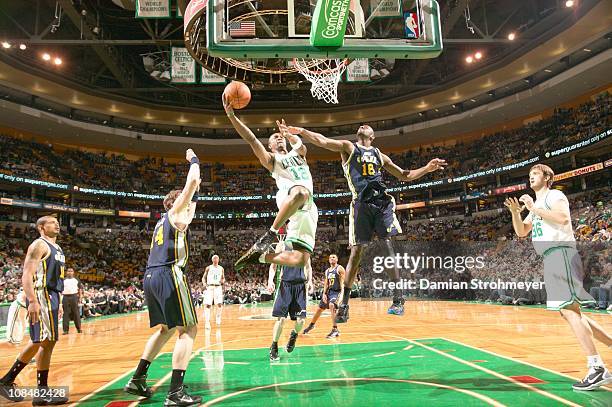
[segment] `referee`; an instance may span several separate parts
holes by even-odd
[[[75,327],[77,328],[78,333],[82,333],[80,315],[78,305],[80,293],[80,283],[74,276],[74,271],[72,268],[68,268],[66,277],[64,280],[64,287],[62,304],[63,308],[63,334],[69,334],[69,325],[71,318],[74,320]]]

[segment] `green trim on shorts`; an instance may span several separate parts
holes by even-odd
[[[570,249],[574,247],[568,246],[556,246],[546,249],[542,254],[543,258],[544,257],[549,255],[556,250],[561,249]]]
[[[303,247],[305,249],[310,253],[312,254],[314,252],[313,247],[304,241],[298,238],[292,237],[288,237],[284,240],[287,242],[297,243],[298,245]]]

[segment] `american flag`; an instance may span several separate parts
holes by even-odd
[[[255,22],[253,21],[231,21],[229,27],[229,33],[232,38],[245,37],[255,37],[256,33]]]

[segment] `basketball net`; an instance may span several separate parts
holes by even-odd
[[[340,79],[347,66],[347,60],[337,59],[314,59],[294,58],[293,62],[298,71],[311,83],[311,92],[312,96],[327,103],[338,104],[337,91]]]

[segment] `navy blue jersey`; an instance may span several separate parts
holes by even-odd
[[[46,243],[49,249],[49,253],[38,265],[34,279],[35,287],[38,288],[44,288],[61,293],[64,287],[63,282],[65,270],[65,257],[61,248],[43,238],[39,238]]]
[[[325,273],[325,277],[328,283],[328,290],[336,291],[340,291],[341,289],[340,284],[340,280],[338,272],[338,265],[337,265],[333,268],[328,268]]]
[[[306,281],[305,270],[304,272],[304,267],[296,267],[282,266],[281,275],[281,281],[290,282],[302,282]]]
[[[383,165],[381,153],[377,148],[373,147],[368,148],[361,146],[357,143],[353,143],[354,149],[348,160],[343,165],[344,172],[354,199],[364,199],[364,194],[368,195],[367,198],[371,195],[372,191],[377,191],[384,192],[384,187],[381,170]]]
[[[188,230],[181,232],[170,223],[169,216],[166,212],[157,223],[155,227],[151,243],[149,256],[146,269],[163,266],[171,266],[176,265],[183,269],[186,267],[189,255],[188,244]]]

